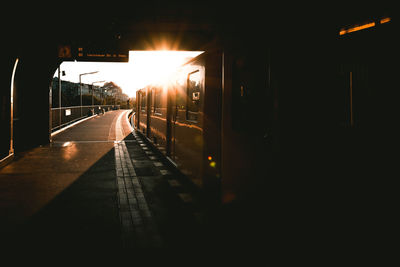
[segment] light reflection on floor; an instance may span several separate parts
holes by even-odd
[[[114,140],[106,140],[102,141],[93,139],[95,141],[63,141],[61,140],[55,141],[48,145],[38,147],[22,153],[12,162],[0,170],[0,217],[12,223],[17,223],[22,222],[37,212],[48,204],[57,196],[77,180],[114,147]],[[115,127],[120,131],[119,136],[124,139],[128,134],[127,126],[125,124],[127,121],[120,119],[119,121],[123,126]],[[115,115],[115,120],[126,111],[118,111]],[[105,124],[99,119],[98,124]],[[74,128],[85,127],[83,124]],[[111,129],[117,124],[113,123]],[[107,135],[110,128],[108,126]]]

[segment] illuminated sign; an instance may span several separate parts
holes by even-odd
[[[385,18],[383,18],[380,20],[380,24],[383,24],[391,21],[391,18],[387,17]]]
[[[58,57],[66,61],[70,60],[85,61],[108,62],[129,62],[129,50],[123,50],[112,47],[97,48],[91,47],[85,47],[81,46],[77,47],[72,47],[72,49],[70,45],[60,45],[58,49]]]
[[[129,51],[124,52],[122,51],[112,51],[105,49],[94,49],[79,47],[78,49],[77,60],[92,61],[103,61],[110,62],[108,61],[117,62],[128,62],[129,58]]]
[[[383,24],[391,21],[391,19],[390,17],[387,17],[380,19],[379,22],[370,22],[363,24],[354,25],[350,27],[346,28],[342,28],[339,33],[339,35],[344,35],[349,33],[358,31],[374,27],[378,24]]]
[[[365,29],[370,28],[375,26],[375,22],[370,22],[372,23],[368,23],[361,25],[354,26],[347,29],[342,29],[339,34],[342,35],[353,32]]]

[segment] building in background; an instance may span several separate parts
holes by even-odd
[[[119,105],[123,106],[128,102],[129,96],[123,92],[121,88],[113,82],[107,82],[102,86],[98,86],[90,84],[86,84],[82,83],[82,97],[83,105],[92,105],[92,92],[93,94],[93,104],[97,105],[101,104],[114,105]],[[80,106],[80,88],[79,83],[61,80],[61,89],[62,107],[75,106]],[[59,107],[59,88],[58,77],[54,77],[52,85],[52,107],[54,108]]]

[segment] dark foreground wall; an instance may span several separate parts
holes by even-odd
[[[21,54],[15,76],[15,90],[14,113],[14,139],[15,149],[18,151],[50,142],[49,141],[49,126],[50,96],[49,98],[51,77],[54,72],[52,59],[46,56],[47,51],[39,51],[40,55],[25,53]]]
[[[0,142],[0,160],[9,155],[10,145],[10,123],[11,117],[10,113],[11,99],[10,100],[11,94],[11,81],[10,83],[12,71],[15,60],[11,57],[6,57],[2,62],[2,70],[3,74],[1,75],[0,94],[0,137],[1,135]]]

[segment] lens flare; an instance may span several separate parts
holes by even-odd
[[[172,51],[163,50],[159,51],[131,51],[130,57],[132,75],[130,75],[133,89],[137,90],[151,84],[156,85],[165,85],[177,79],[175,75],[177,68],[190,59],[202,53],[202,51]]]

